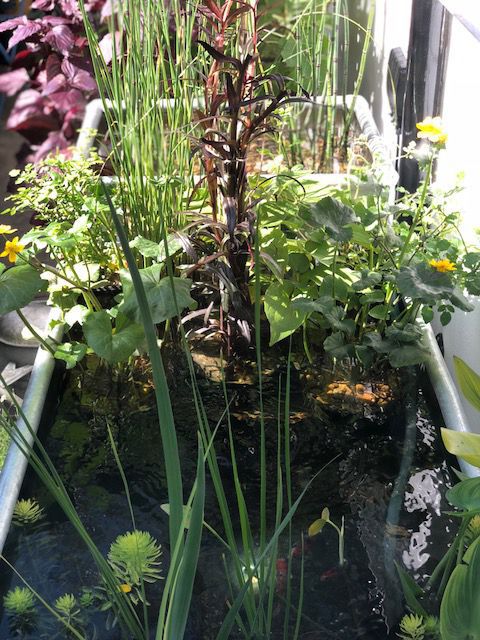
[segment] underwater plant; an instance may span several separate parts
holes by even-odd
[[[43,508],[39,506],[36,500],[31,498],[23,499],[18,500],[14,508],[12,519],[12,524],[19,526],[23,526],[35,523],[44,516]]]
[[[415,614],[408,614],[403,617],[399,625],[401,633],[396,635],[403,640],[424,640],[438,638],[438,620],[432,616],[425,617]]]
[[[120,589],[125,593],[129,593],[134,601],[143,600],[142,589],[142,582],[152,583],[161,578],[160,562],[158,560],[162,552],[160,547],[152,536],[147,532],[135,530],[118,536],[111,545],[108,555],[108,561],[120,583]]]
[[[35,628],[36,607],[35,598],[31,590],[25,587],[17,587],[8,591],[4,598],[4,607],[10,622],[10,627],[23,633]]]
[[[55,600],[54,607],[62,617],[63,624],[71,626],[77,625],[81,622],[80,618],[81,614],[81,610],[79,606],[79,603],[73,594],[66,593]]]

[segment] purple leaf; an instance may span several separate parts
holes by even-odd
[[[55,76],[61,73],[61,58],[55,53],[51,53],[48,57],[46,61],[46,66],[45,66],[47,78],[48,81],[52,80]]]
[[[33,9],[36,9],[44,11],[52,11],[54,8],[55,4],[55,0],[35,0],[31,5]]]
[[[53,152],[57,153],[62,150],[68,148],[71,143],[66,139],[62,131],[51,131],[48,135],[45,141],[35,149],[34,154],[30,156],[29,161],[36,163]]]
[[[105,62],[107,65],[112,61],[113,53],[113,43],[112,34],[108,33],[101,39],[99,43],[99,47]],[[115,33],[115,45],[117,56],[119,55],[121,43],[121,34],[118,30]]]
[[[13,18],[0,23],[0,32],[16,29],[20,25],[25,25],[28,21],[24,15],[20,17]]]
[[[60,0],[60,5],[63,13],[68,16],[76,19],[77,20],[82,20],[82,16],[77,0]]]
[[[67,79],[72,87],[85,91],[95,91],[97,87],[95,80],[89,72],[78,67],[72,64],[69,60],[65,59],[62,63],[61,68]]]
[[[66,79],[64,75],[60,73],[55,76],[45,84],[42,93],[43,96],[49,96],[56,93],[65,88],[66,83]]]
[[[70,28],[65,25],[55,25],[49,32],[44,39],[53,49],[65,55],[71,50],[74,44],[74,36]]]
[[[42,26],[37,22],[31,21],[27,21],[27,23],[23,25],[18,25],[9,41],[8,45],[8,49],[12,49],[16,45],[42,30]]]
[[[21,68],[16,70],[4,73],[0,75],[0,93],[4,93],[8,96],[12,96],[22,89],[26,82],[29,82],[30,78],[29,75],[25,69]]]
[[[45,100],[37,90],[29,89],[20,93],[9,116],[6,126],[8,130],[24,130],[33,128],[47,130],[57,129],[58,124],[57,119],[50,115],[45,107]]]
[[[50,99],[55,106],[56,110],[62,113],[72,110],[74,108],[81,112],[85,107],[87,101],[82,92],[77,89],[71,89],[67,91],[60,91],[54,94],[50,95]]]

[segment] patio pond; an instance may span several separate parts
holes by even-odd
[[[292,558],[293,604],[298,599],[301,536],[328,505],[332,520],[338,524],[345,518],[345,567],[338,566],[338,537],[330,526],[313,538],[306,538],[304,550],[304,603],[300,639],[383,640],[396,637],[395,629],[405,608],[393,561],[402,562],[412,575],[425,579],[445,551],[455,525],[443,513],[447,506],[443,496],[451,481],[444,452],[437,442],[441,418],[422,370],[409,370],[390,382],[367,385],[328,370],[301,364],[292,368],[290,407],[293,497],[297,496],[318,470],[327,465],[310,486],[292,522],[292,545],[288,549],[284,538],[280,543],[280,559]],[[127,369],[115,374],[91,358],[86,366],[68,374],[62,384],[62,393],[52,392],[58,406],[45,412],[41,438],[62,477],[82,521],[105,557],[115,537],[132,529],[123,483],[112,453],[107,428],[112,430],[133,500],[137,529],[149,532],[162,546],[163,575],[168,565],[168,517],[160,506],[168,501],[159,431],[148,367],[139,360],[135,375]],[[29,526],[12,528],[3,554],[22,576],[49,604],[64,593],[79,595],[82,587],[92,588],[100,582],[94,563],[68,520],[31,471],[27,473],[21,496],[36,499],[44,511],[44,517]],[[245,360],[227,385],[238,465],[252,523],[258,522],[258,392],[252,364]],[[187,633],[188,640],[212,640],[225,615],[230,594],[220,544],[205,530]],[[190,488],[196,466],[196,424],[189,377],[181,357],[171,358],[168,371],[186,489]],[[269,472],[268,500],[271,523],[275,513],[278,390],[287,373],[286,358],[264,363],[265,418]],[[225,407],[215,359],[206,354],[196,356],[200,389],[210,423],[214,428]],[[216,449],[229,505],[236,504],[226,425],[222,424],[216,437]],[[39,603],[35,628],[22,636],[27,640],[70,637]],[[105,629],[106,614],[89,610],[84,637],[114,640],[122,638],[119,628]],[[222,524],[208,472],[205,521],[221,533]],[[283,639],[282,583],[278,575],[273,637]],[[0,596],[23,582],[4,565],[0,574]],[[147,596],[153,621],[160,599],[162,581],[148,587]],[[0,640],[14,638],[5,612],[0,615]],[[389,398],[389,388],[396,390],[396,399]]]

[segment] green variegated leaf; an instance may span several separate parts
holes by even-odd
[[[460,358],[454,355],[453,359],[457,380],[463,394],[473,407],[479,411],[480,411],[480,376]]]

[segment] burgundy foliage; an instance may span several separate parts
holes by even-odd
[[[36,162],[50,153],[65,149],[74,143],[88,101],[95,97],[97,90],[79,5],[77,0],[34,0],[31,6],[33,15],[18,17],[0,23],[0,32],[11,32],[7,48],[20,47],[13,60],[10,71],[0,75],[0,91],[9,96],[18,95],[6,124],[7,129],[17,131],[23,135],[31,146],[31,154],[26,160]],[[101,29],[104,21],[111,13],[111,0],[93,0],[84,3],[92,21]]]

